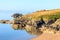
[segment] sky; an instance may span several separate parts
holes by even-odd
[[[8,14],[8,15],[12,14],[16,12],[19,12],[25,14],[29,13],[39,10],[49,9],[47,10],[52,9],[59,9],[60,7],[60,0],[0,0],[0,11],[1,15],[6,14],[4,15]]]

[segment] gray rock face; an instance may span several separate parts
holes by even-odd
[[[56,22],[58,18],[56,18],[48,20],[47,25],[48,25],[52,24]]]
[[[52,26],[53,28],[54,29],[58,31],[60,30],[60,19],[57,19],[56,22],[48,26]]]
[[[37,26],[37,28],[43,27],[41,26],[46,23],[45,22],[42,17],[41,20],[36,22]]]
[[[25,28],[27,31],[31,31],[32,32],[31,30],[34,29],[34,30],[36,29],[36,30],[42,28],[42,26],[44,25],[44,27],[46,27],[47,29],[52,29],[53,30],[59,31],[60,30],[60,23],[58,22],[58,19],[56,18],[55,19],[48,20],[47,25],[45,21],[43,20],[43,18],[41,17],[41,20],[38,20],[36,21],[31,19],[30,21],[30,20],[21,16],[20,14],[20,18],[19,15],[18,16],[16,15],[16,17],[19,17],[19,18],[16,18],[14,19],[14,22],[13,22],[14,24],[18,24],[18,27],[17,28],[20,28],[22,29]],[[35,28],[35,29],[34,28]]]

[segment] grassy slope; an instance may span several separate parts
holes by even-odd
[[[43,17],[45,21],[46,20],[47,20],[55,18],[60,18],[60,9],[56,9],[52,10],[44,10],[33,12],[32,14],[28,14],[23,17],[25,17],[29,19],[38,20],[41,18],[39,17]]]

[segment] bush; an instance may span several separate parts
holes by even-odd
[[[19,13],[15,13],[15,15],[14,13],[12,17],[15,18],[22,17],[23,15]]]

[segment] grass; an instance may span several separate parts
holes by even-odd
[[[42,16],[44,20],[47,20],[56,18],[60,18],[60,10],[48,10],[50,11],[47,10],[45,11],[38,11],[31,14],[30,14],[23,16],[27,18],[25,19],[36,20],[40,20],[40,19]]]
[[[37,16],[28,17],[26,18],[34,20],[38,20],[42,17],[45,21],[45,19],[48,20],[56,18],[60,18],[60,12],[56,13],[55,13],[51,15],[47,15]]]
[[[60,12],[56,13],[52,14],[54,15],[43,15],[39,17],[43,17],[45,19],[50,20],[48,19],[60,18]]]

